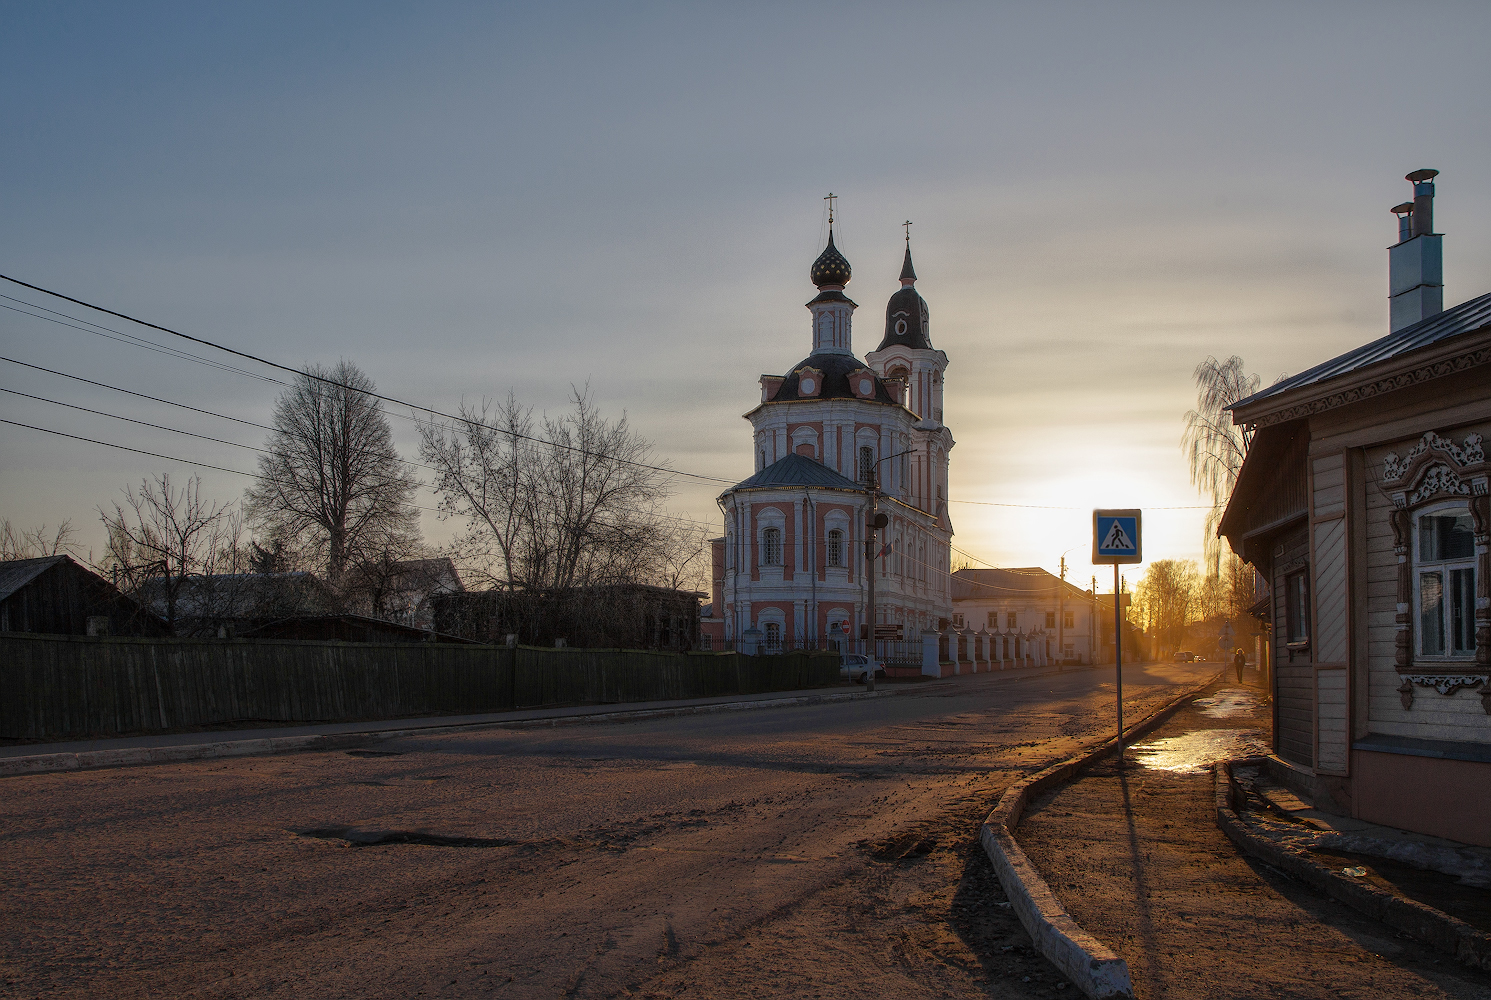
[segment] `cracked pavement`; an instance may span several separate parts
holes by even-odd
[[[0,977],[9,996],[444,997],[1076,996],[1056,970],[1032,951],[977,843],[978,824],[1009,782],[1111,734],[1113,670],[1084,669],[1030,678],[974,675],[875,700],[557,729],[472,731],[399,739],[372,751],[308,753],[9,778],[0,785],[0,875],[5,881]],[[1132,719],[1214,674],[1215,665],[1162,665],[1125,669],[1126,717]]]

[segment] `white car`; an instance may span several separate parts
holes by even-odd
[[[862,683],[872,661],[867,654],[841,654],[841,666],[840,670],[841,678],[852,680],[857,683]],[[883,665],[875,663],[875,679],[883,679],[886,675]]]

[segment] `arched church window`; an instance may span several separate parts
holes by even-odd
[[[765,645],[768,650],[775,651],[780,651],[782,648],[782,625],[776,622],[768,622],[764,624],[765,641]]]
[[[844,550],[842,530],[835,529],[828,532],[826,538],[826,562],[829,567],[842,567],[844,563],[843,558]]]
[[[873,446],[862,446],[859,450],[859,478],[861,483],[868,485],[873,484],[875,473],[875,459]]]
[[[774,527],[763,529],[762,536],[762,565],[771,566],[782,565],[782,551],[781,530]]]

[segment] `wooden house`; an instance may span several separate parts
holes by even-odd
[[[47,557],[0,562],[0,631],[102,636],[158,636],[171,634],[163,620],[119,591],[112,584],[64,554]]]
[[[1391,258],[1393,328],[1389,335],[1281,382],[1234,405],[1233,419],[1251,434],[1251,445],[1220,528],[1232,548],[1270,581],[1275,736],[1273,771],[1321,809],[1413,831],[1491,847],[1491,518],[1485,438],[1491,435],[1491,293],[1440,311],[1438,247],[1422,191],[1432,171],[1415,172],[1416,202],[1394,210],[1410,217]]]

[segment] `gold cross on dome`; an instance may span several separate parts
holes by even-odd
[[[837,196],[831,192],[823,199],[829,203],[829,223],[831,227],[834,220],[834,213],[835,203]]]
[[[909,247],[909,227],[913,224],[909,219],[902,224],[905,230],[906,234],[905,239]]]

